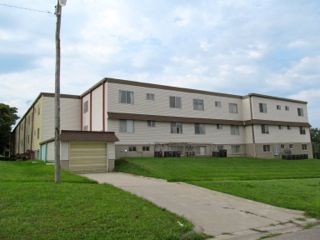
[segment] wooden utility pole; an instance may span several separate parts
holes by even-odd
[[[56,15],[57,19],[56,24],[56,32],[55,36],[56,50],[56,55],[55,76],[55,183],[60,183],[61,181],[61,175],[60,154],[60,36],[61,20],[62,8],[60,5],[59,0],[57,0],[56,11]]]

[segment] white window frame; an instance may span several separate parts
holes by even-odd
[[[271,148],[270,145],[263,145],[263,152],[271,152]]]
[[[281,105],[277,105],[277,110],[281,110]]]
[[[303,108],[297,108],[297,110],[298,116],[303,117],[304,115],[304,113]]]
[[[308,145],[306,144],[302,144],[302,151],[307,151],[308,149]]]
[[[181,97],[174,96],[170,96],[169,99],[169,104],[170,108],[182,108],[182,101]]]
[[[134,133],[134,121],[132,120],[119,120],[119,132],[122,133]]]
[[[170,125],[171,133],[174,134],[183,134],[183,125],[182,123],[172,122]]]
[[[235,125],[231,125],[230,127],[231,131],[231,135],[240,135],[240,131],[239,126]]]
[[[238,104],[236,103],[229,103],[229,113],[238,113]]]
[[[126,104],[134,104],[134,93],[133,91],[119,90],[119,103]]]
[[[87,102],[86,100],[83,104],[83,113],[87,113],[89,108],[88,100]]]
[[[241,151],[241,146],[239,145],[231,145],[231,152],[234,153],[240,153]]]
[[[259,109],[260,113],[267,113],[267,104],[265,103],[259,103]]]
[[[206,134],[205,124],[201,123],[195,123],[195,134],[200,135],[202,135]]]
[[[148,120],[147,123],[148,127],[156,127],[156,122],[151,120]]]
[[[193,104],[194,110],[202,110],[203,112],[204,108],[204,100],[200,99],[193,99]]]
[[[269,134],[269,126],[267,125],[261,125],[261,133],[264,134]]]
[[[215,107],[220,108],[221,108],[222,104],[221,105],[221,101],[215,101]]]
[[[306,133],[306,128],[304,127],[299,127],[300,133],[301,135],[305,135]]]
[[[150,147],[148,146],[143,146],[142,149],[143,152],[149,152],[150,151]]]
[[[147,93],[146,96],[146,100],[149,100],[154,101],[155,99],[155,94],[153,93]]]
[[[222,130],[223,128],[223,124],[217,124],[217,128],[218,130]]]

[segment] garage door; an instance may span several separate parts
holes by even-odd
[[[106,147],[106,143],[84,142],[70,142],[69,168],[71,171],[80,173],[101,172],[106,172],[107,170]]]

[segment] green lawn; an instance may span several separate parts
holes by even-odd
[[[320,218],[320,160],[290,160],[290,161],[275,159],[232,158],[193,157],[195,158],[129,158],[116,161],[116,171],[128,172],[130,173],[152,177],[167,179],[169,181],[181,181],[242,197],[282,207],[306,211],[308,215],[315,217]]]
[[[65,171],[62,172],[62,184],[54,184],[54,168],[38,161],[16,162],[0,162],[0,239],[129,239],[204,239],[205,236],[194,233],[192,224],[184,219],[156,206],[133,195],[106,184],[98,184],[92,181]]]

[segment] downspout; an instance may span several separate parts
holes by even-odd
[[[252,129],[253,146],[253,154],[254,156],[252,157],[256,158],[257,157],[256,150],[256,146],[255,135],[254,128],[254,124],[253,122],[251,127]],[[250,110],[251,120],[253,120],[253,114],[252,101],[252,97],[250,94]]]

